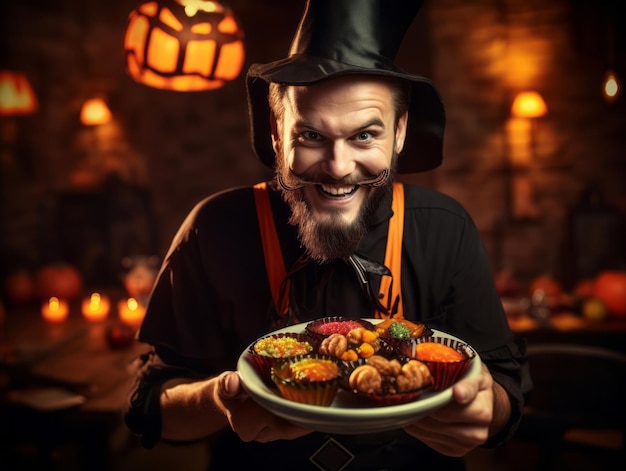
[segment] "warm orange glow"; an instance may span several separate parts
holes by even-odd
[[[142,322],[145,315],[145,307],[138,303],[136,299],[131,297],[126,300],[123,300],[118,303],[118,315],[121,321],[126,324],[134,326],[138,326]]]
[[[511,110],[512,117],[525,118],[536,118],[544,116],[547,114],[547,106],[542,96],[538,92],[532,91],[519,92],[513,102]]]
[[[554,43],[547,39],[539,37],[527,26],[518,25],[509,28],[509,40],[506,46],[506,51],[503,55],[503,69],[506,85],[514,90],[524,89],[533,84],[540,82],[546,70],[549,70],[554,60]]]
[[[176,4],[168,4],[152,1],[142,4],[130,14],[124,41],[124,48],[127,61],[127,70],[131,77],[138,82],[155,88],[182,91],[199,91],[220,88],[227,81],[235,79],[240,73],[243,66],[245,55],[242,32],[232,13],[217,2],[202,0],[176,0]]]
[[[513,168],[527,168],[530,164],[532,160],[532,145],[531,141],[533,124],[529,119],[517,118],[507,120],[506,126],[506,130],[508,146],[508,159]]]
[[[110,308],[110,303],[108,297],[100,295],[99,293],[92,293],[90,297],[85,299],[82,301],[81,310],[83,317],[87,320],[93,322],[98,322],[107,318]]]
[[[0,70],[0,116],[20,115],[34,113],[38,106],[36,98],[29,81],[24,74],[18,72],[6,70]]]
[[[224,7],[219,3],[215,1],[205,0],[174,0],[179,4],[183,6],[185,10],[185,14],[190,17],[194,16],[198,11],[213,12],[218,12],[220,13],[224,11]]]
[[[112,116],[108,107],[102,99],[98,98],[93,98],[85,101],[81,109],[80,118],[82,123],[88,126],[106,124],[111,120]]]
[[[602,87],[603,96],[607,102],[611,103],[617,100],[621,92],[621,84],[617,75],[613,70],[608,70],[605,75]]]
[[[69,307],[66,301],[60,299],[56,297],[51,297],[48,301],[43,303],[41,310],[41,314],[44,319],[49,322],[55,323],[59,323],[65,321],[69,314]]]

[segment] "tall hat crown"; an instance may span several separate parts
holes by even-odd
[[[251,65],[246,76],[252,144],[255,151],[262,162],[269,167],[275,166],[275,154],[272,146],[269,116],[268,89],[271,82],[292,85],[311,85],[330,78],[348,75],[373,75],[398,78],[407,81],[412,88],[407,131],[403,154],[399,161],[398,173],[409,173],[426,171],[437,167],[442,162],[443,137],[445,125],[445,110],[438,91],[432,82],[426,78],[408,73],[395,65],[394,60],[406,32],[413,21],[422,4],[423,0],[307,0],[305,9],[292,43],[288,57],[271,63]]]

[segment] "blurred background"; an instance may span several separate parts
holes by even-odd
[[[167,2],[124,0],[20,0],[0,5],[0,245],[0,274],[6,318],[63,292],[75,300],[97,291],[119,298],[146,296],[140,285],[149,282],[179,225],[195,203],[214,192],[237,185],[249,185],[272,176],[253,154],[248,133],[245,72],[249,65],[285,58],[305,1],[231,0],[223,3],[233,14],[216,37],[193,25],[187,27],[213,45],[208,46],[215,77],[188,83],[173,77],[172,67],[203,53],[202,47],[180,52],[175,33],[182,19],[154,13]],[[618,0],[428,0],[406,36],[396,62],[406,70],[434,80],[448,111],[443,166],[429,173],[404,176],[402,180],[437,189],[458,199],[470,212],[481,231],[503,299],[513,299],[512,313],[540,287],[544,295],[568,296],[547,305],[564,305],[579,318],[582,311],[571,307],[572,294],[580,301],[582,281],[594,280],[603,271],[621,274],[626,264],[626,98],[621,89],[626,79],[626,18]],[[8,94],[31,88],[35,106],[14,107]],[[159,76],[158,53],[172,48],[180,53],[169,61],[168,72]],[[91,119],[82,115],[91,99],[100,99],[101,114]],[[626,315],[624,279],[616,290],[622,304],[612,311]],[[142,62],[156,81],[151,85],[139,82]],[[41,270],[69,268],[75,277],[66,274],[41,275]],[[541,100],[518,106],[524,91]],[[168,86],[190,86],[197,91],[168,90]],[[152,49],[143,58],[142,48],[152,41]],[[244,53],[236,59],[225,59],[229,52]],[[235,67],[226,71],[227,60]]]
[[[253,154],[249,143],[244,75],[249,64],[286,57],[304,2],[233,0],[228,2],[243,33],[244,62],[240,73],[221,87],[209,91],[183,92],[159,89],[136,82],[127,73],[123,42],[130,12],[139,4],[135,1],[28,0],[2,3],[2,69],[19,71],[27,77],[39,105],[31,114],[1,116],[1,250],[3,275],[18,268],[32,269],[61,259],[78,265],[87,282],[97,284],[119,283],[124,256],[163,255],[183,217],[199,199],[229,186],[254,183],[270,175]],[[469,209],[484,236],[496,272],[506,268],[523,282],[547,272],[572,285],[578,275],[586,276],[599,267],[585,265],[575,218],[590,208],[607,220],[601,229],[602,241],[586,247],[603,265],[624,263],[624,254],[616,252],[623,244],[611,241],[613,223],[626,212],[625,106],[623,97],[608,101],[601,90],[608,69],[625,79],[626,45],[624,18],[616,0],[583,1],[573,0],[466,0],[427,2],[408,34],[396,61],[406,70],[429,77],[437,84],[447,109],[444,164],[428,174],[408,176],[404,179],[432,187],[456,197]],[[542,96],[547,109],[540,117],[517,117],[510,111],[517,93],[534,90]],[[104,124],[86,125],[80,121],[81,107],[92,98],[102,98],[112,115]]]

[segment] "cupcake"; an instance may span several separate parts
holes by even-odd
[[[255,365],[259,374],[264,381],[271,381],[271,368],[280,360],[291,358],[299,355],[303,355],[313,352],[313,347],[304,334],[298,333],[283,333],[266,336],[260,339],[250,346],[249,350],[249,354]]]
[[[423,323],[415,322],[403,318],[399,319],[391,318],[383,321],[375,325],[376,332],[390,345],[395,348],[398,348],[401,344],[416,338],[424,336],[432,335],[432,330]]]
[[[420,337],[410,344],[404,349],[403,353],[410,357],[423,362],[427,365],[433,376],[434,380],[434,391],[440,391],[446,389],[460,379],[470,366],[470,361],[475,357],[475,352],[466,344],[457,340],[441,337]]]
[[[271,378],[282,397],[289,400],[310,405],[325,406],[330,406],[338,390],[341,377],[341,371],[337,361],[330,357],[322,355],[302,355],[278,362],[271,370]]]
[[[315,349],[319,348],[324,338],[328,337],[332,334],[340,334],[345,336],[352,330],[360,327],[374,332],[374,325],[365,319],[336,316],[334,317],[328,317],[315,320],[308,323],[305,328],[305,334]]]
[[[335,357],[345,361],[355,361],[361,358],[368,358],[376,354],[381,354],[386,351],[391,349],[381,341],[377,332],[360,326],[351,330],[345,334],[337,333],[333,333],[328,336],[323,338],[318,348],[318,353]]]
[[[375,405],[392,405],[410,402],[433,388],[433,378],[428,367],[422,362],[418,360],[404,357],[387,358],[379,355],[375,355],[369,358],[359,362],[358,366],[352,368],[344,363],[345,379],[343,385],[360,399]]]

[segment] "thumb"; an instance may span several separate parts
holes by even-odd
[[[224,400],[233,400],[241,398],[245,395],[238,372],[232,371],[228,371],[221,374],[218,379],[218,395]]]

